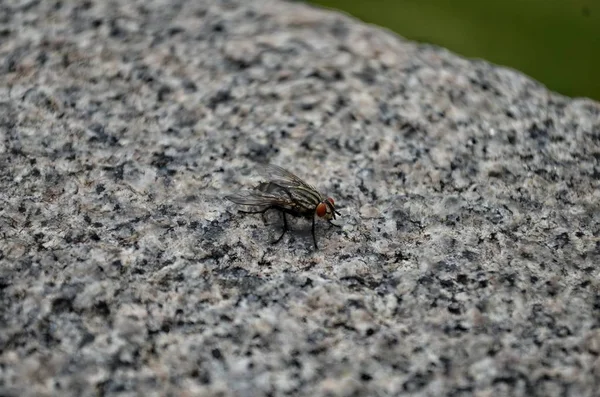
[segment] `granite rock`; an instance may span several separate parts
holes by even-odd
[[[392,396],[597,396],[600,373],[600,190],[600,105],[592,100],[564,98],[518,72],[476,60],[466,60],[440,48],[414,43],[343,15],[297,3],[271,0],[32,1],[12,0],[0,5],[0,396]],[[318,251],[313,248],[309,221],[298,219],[279,244],[270,244],[282,230],[278,214],[244,215],[223,196],[257,183],[257,164],[281,164],[334,197],[341,213],[338,229],[317,223]]]

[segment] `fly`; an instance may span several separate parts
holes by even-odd
[[[315,248],[318,249],[315,232],[315,215],[328,221],[331,225],[340,227],[331,222],[339,213],[335,208],[334,200],[323,195],[310,185],[292,173],[276,165],[263,166],[259,171],[266,181],[259,184],[254,190],[237,193],[225,197],[236,204],[260,208],[255,211],[239,211],[245,213],[259,213],[263,214],[272,209],[280,211],[283,217],[283,231],[281,235],[273,244],[278,243],[289,229],[286,215],[312,219],[312,235]]]

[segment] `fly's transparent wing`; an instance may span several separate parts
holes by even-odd
[[[254,190],[236,193],[225,198],[237,204],[244,205],[261,207],[265,208],[271,206],[289,209],[299,213],[308,214],[315,211],[316,209],[324,200],[323,196],[312,186],[308,184],[292,173],[276,165],[266,165],[258,167],[258,172],[264,177],[265,181],[259,184]]]
[[[245,191],[225,196],[226,199],[236,204],[242,205],[262,207],[274,206],[285,207],[289,207],[293,205],[293,197],[286,190],[286,189],[272,183],[262,183],[257,186],[255,190]]]
[[[312,191],[320,195],[316,189],[292,173],[279,166],[272,164],[258,166],[258,172],[267,180],[281,186],[288,188],[299,188]]]
[[[301,213],[309,213],[314,211],[316,204],[313,197],[302,189],[288,188],[278,185],[272,182],[265,182],[258,185],[255,190],[245,191],[230,195],[224,197],[235,204],[264,208],[271,207],[286,208]]]
[[[236,204],[242,205],[255,206],[265,206],[272,205],[279,197],[270,194],[257,191],[244,191],[241,192],[225,196],[226,199]]]
[[[276,165],[270,164],[259,167],[258,172],[269,181],[269,184],[278,186],[287,196],[291,200],[295,202],[299,205],[306,208],[313,208],[323,201],[324,197],[313,187],[292,173]]]

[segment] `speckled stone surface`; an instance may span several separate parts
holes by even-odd
[[[192,1],[16,1],[0,2],[0,395],[5,396],[518,396],[598,396],[600,383],[600,105],[591,100],[562,98],[521,74],[480,61],[467,61],[440,48],[418,45],[336,13],[293,2],[264,0]],[[297,220],[279,245],[269,244],[282,231],[278,214],[244,215],[222,196],[257,183],[254,167],[267,162],[283,165],[334,197],[342,215],[339,229],[317,223],[318,252],[313,249],[309,221]]]

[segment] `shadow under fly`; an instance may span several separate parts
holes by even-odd
[[[272,243],[277,244],[289,229],[287,215],[309,219],[312,219],[312,235],[315,248],[318,249],[315,232],[315,215],[328,221],[331,225],[339,227],[331,222],[339,213],[335,208],[334,200],[321,194],[313,187],[292,173],[276,165],[267,165],[259,168],[259,172],[267,181],[262,182],[253,190],[242,192],[225,197],[230,201],[236,204],[259,208],[254,211],[239,211],[245,213],[264,213],[270,210],[277,210],[283,215],[283,231],[279,238]]]

